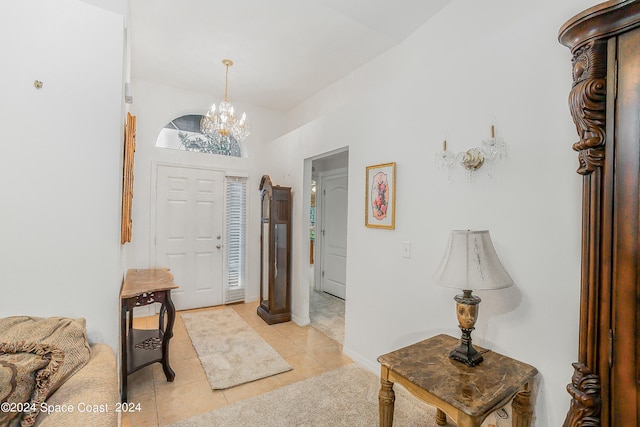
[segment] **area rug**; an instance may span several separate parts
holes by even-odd
[[[370,427],[379,425],[378,396],[380,385],[379,378],[370,372],[352,364],[275,390],[228,406],[175,423],[172,427],[190,427],[209,426],[242,427],[252,426],[273,427]],[[394,420],[394,426],[429,427],[437,427],[435,420],[435,409],[419,401],[397,385],[393,387],[396,393]]]
[[[291,370],[291,366],[250,327],[232,308],[222,309],[181,314],[189,336],[208,379],[212,389],[224,389],[274,375]]]

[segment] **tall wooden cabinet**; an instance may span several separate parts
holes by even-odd
[[[559,41],[572,50],[573,84],[568,103],[580,139],[572,146],[579,154],[579,173],[583,175],[583,213],[580,327],[578,360],[574,365],[574,374],[567,389],[571,397],[571,406],[565,421],[565,427],[590,426],[640,426],[640,404],[638,394],[640,371],[638,366],[640,322],[638,311],[639,285],[639,242],[640,104],[640,0],[604,2],[577,15],[560,28]]]
[[[291,295],[291,192],[289,187],[274,186],[268,175],[264,175],[259,186],[261,202],[261,249],[260,304],[257,309],[257,313],[267,324],[272,324],[290,321],[291,317],[290,301]]]

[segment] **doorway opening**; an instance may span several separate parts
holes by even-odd
[[[347,298],[346,268],[347,258],[347,212],[348,190],[348,149],[318,157],[312,160],[311,187],[310,225],[309,242],[310,247],[309,268],[309,317],[312,326],[321,331],[339,343],[344,344],[345,307]]]

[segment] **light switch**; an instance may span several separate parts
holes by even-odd
[[[411,256],[411,242],[407,241],[403,242],[402,243],[402,256],[406,258],[410,258]]]

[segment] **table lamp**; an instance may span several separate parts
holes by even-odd
[[[462,362],[471,367],[478,365],[483,359],[482,355],[472,346],[471,333],[477,320],[480,298],[471,294],[473,290],[489,290],[505,288],[513,285],[513,281],[502,265],[496,253],[488,230],[452,230],[450,236],[446,251],[442,261],[434,276],[435,282],[439,285],[462,290],[463,294],[455,295],[457,317],[462,334],[460,346],[450,352],[450,358]]]

